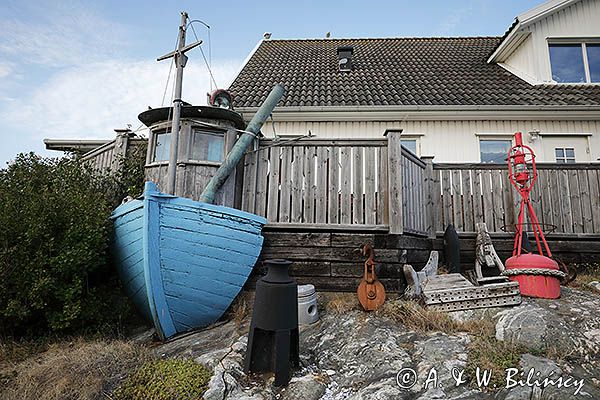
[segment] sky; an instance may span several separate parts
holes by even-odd
[[[496,36],[504,33],[518,14],[538,4],[543,0],[469,0],[323,1],[202,1],[98,0],[94,1],[46,0],[1,0],[0,10],[0,169],[19,153],[33,151],[45,156],[58,156],[62,153],[44,150],[43,139],[113,139],[115,129],[129,127],[145,135],[137,116],[149,106],[157,107],[170,104],[173,78],[169,79],[170,61],[157,62],[155,58],[175,49],[181,11],[187,11],[191,19],[201,20],[210,26],[210,50],[208,29],[199,23],[193,25],[198,38],[204,42],[201,48],[188,52],[189,60],[184,72],[183,99],[191,104],[206,105],[206,94],[210,89],[210,80],[203,54],[210,59],[215,80],[219,88],[227,88],[252,50],[262,38],[264,32],[272,32],[272,38],[322,38],[329,31],[332,38],[442,36]],[[189,28],[187,43],[196,39]]]

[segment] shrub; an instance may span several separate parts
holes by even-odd
[[[167,359],[148,362],[127,378],[123,384],[113,393],[116,400],[144,400],[148,399],[159,400],[193,400],[201,399],[208,387],[208,383],[212,375],[211,371],[192,360]]]
[[[6,169],[0,170],[0,325],[5,333],[20,334],[47,331],[71,331],[84,328],[97,329],[112,325],[124,315],[128,304],[119,291],[118,281],[108,262],[109,215],[112,210],[116,185],[113,178],[99,175],[72,156],[59,159],[43,158],[32,154],[20,154]]]

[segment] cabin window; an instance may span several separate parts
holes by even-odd
[[[414,154],[417,155],[417,140],[415,139],[401,139],[401,145],[410,151]]]
[[[552,79],[558,83],[591,83],[600,82],[600,43],[592,43],[580,42],[578,43],[553,43],[549,44],[550,59],[552,74]]]
[[[574,148],[555,148],[555,158],[557,163],[575,163],[575,152]]]
[[[222,162],[224,159],[224,134],[221,132],[214,132],[202,130],[194,130],[191,137],[190,156],[190,160],[199,161]]]
[[[154,162],[165,161],[169,161],[170,145],[171,137],[170,132],[163,132],[155,133],[155,141],[152,161]]]
[[[511,140],[480,140],[480,159],[482,163],[505,163],[507,158],[508,152],[511,148],[512,144]]]

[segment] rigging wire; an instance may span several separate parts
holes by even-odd
[[[200,20],[194,19],[189,22],[187,26],[190,26],[197,42],[199,40],[193,24],[194,22],[203,24],[207,28],[208,34],[208,48],[209,54],[208,61],[201,45],[200,50],[203,58],[207,67],[211,80],[209,81],[211,93],[213,89],[213,83],[216,90],[218,87],[211,68],[212,62],[211,37],[211,29],[209,25]]]

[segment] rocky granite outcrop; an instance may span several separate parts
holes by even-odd
[[[480,390],[471,381],[456,385],[457,374],[467,366],[468,346],[472,338],[466,333],[416,332],[377,314],[369,314],[355,310],[342,314],[323,313],[319,322],[301,329],[301,366],[286,388],[273,388],[273,376],[246,376],[243,372],[243,359],[246,349],[247,325],[237,326],[233,321],[179,338],[156,348],[157,355],[193,357],[196,361],[212,368],[214,372],[205,400],[239,399],[324,400],[442,399],[557,400],[573,398],[579,382],[584,381],[576,397],[583,399],[600,399],[600,314],[600,296],[592,292],[563,288],[563,297],[558,300],[527,299],[518,307],[487,309],[453,313],[453,318],[464,320],[486,318],[495,322],[497,340],[513,342],[529,350],[522,353],[514,380],[524,383],[496,391]],[[534,381],[549,377],[555,379],[562,376],[564,385],[553,384],[545,388],[535,385]],[[533,368],[535,374],[527,383],[527,372]],[[571,381],[565,386],[564,380],[569,377]]]

